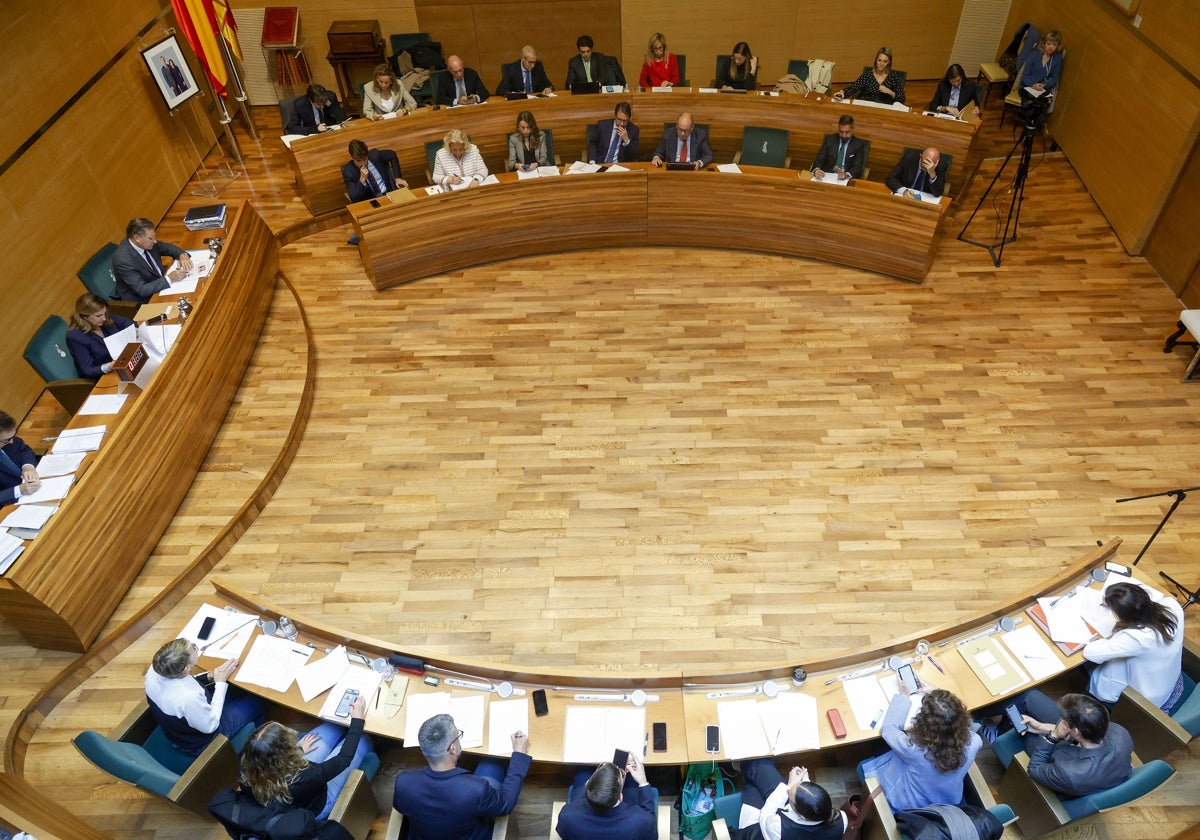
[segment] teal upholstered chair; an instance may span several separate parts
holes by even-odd
[[[434,184],[432,173],[435,165],[435,160],[437,153],[443,146],[444,141],[440,139],[425,142],[424,146],[427,162],[426,175],[428,183],[432,185]]]
[[[185,755],[174,748],[156,724],[147,704],[143,702],[108,737],[90,729],[82,731],[71,741],[81,754],[100,769],[124,781],[169,799],[192,813],[208,817],[207,804],[217,792],[238,777],[238,755],[229,739],[219,735],[196,757]],[[240,748],[254,727],[249,723],[233,740]]]
[[[90,394],[95,383],[88,379],[80,378],[66,343],[67,323],[61,316],[51,315],[42,325],[30,340],[23,354],[25,359],[45,381],[46,387],[68,412],[75,414]]]
[[[809,70],[808,59],[791,59],[788,64],[787,73],[796,76],[807,83]]]
[[[754,126],[745,126],[743,130],[742,147],[734,156],[734,163],[790,169],[791,160],[787,152],[790,134],[787,129],[770,128]]]
[[[87,290],[108,302],[110,311],[133,319],[139,306],[136,302],[112,299],[115,293],[116,281],[112,268],[112,255],[118,246],[110,242],[102,246],[78,271],[77,275]]]
[[[1013,729],[993,742],[993,749],[1006,769],[999,785],[999,795],[1011,805],[1020,821],[1021,833],[1027,838],[1037,838],[1083,818],[1128,804],[1154,791],[1175,774],[1175,770],[1161,759],[1142,764],[1135,754],[1133,772],[1127,780],[1111,788],[1078,798],[1064,799],[1031,778],[1028,772],[1029,757],[1023,750],[1023,740]]]
[[[1007,826],[1017,821],[1018,817],[1013,808],[1006,804],[997,802],[985,780],[977,764],[973,762],[964,780],[963,801],[968,804],[987,809],[1003,825]],[[901,840],[901,835],[897,825],[894,812],[884,793],[880,791],[876,797],[864,823],[862,837],[870,840]],[[875,777],[867,777],[866,782],[868,792],[873,792],[880,787]]]
[[[1200,644],[1185,638],[1183,653],[1184,696],[1178,707],[1168,716],[1133,688],[1127,687],[1111,712],[1111,719],[1125,727],[1132,736],[1139,755],[1144,760],[1158,759],[1186,746],[1200,734],[1200,692],[1195,688],[1200,680]]]

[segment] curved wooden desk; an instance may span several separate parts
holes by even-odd
[[[499,176],[500,184],[429,196],[419,189],[415,200],[374,208],[367,201],[349,206],[360,242],[360,251],[367,274],[377,289],[501,259],[590,248],[656,245],[742,249],[830,261],[919,282],[931,267],[937,230],[948,204],[933,205],[894,196],[880,183],[857,181],[846,187],[816,183],[791,170],[744,166],[741,174],[715,172],[669,172],[644,164],[630,164],[631,171],[520,180],[510,172]],[[731,208],[737,208],[737,224],[731,224]]]
[[[425,658],[427,672],[439,677],[454,676],[481,681],[508,681],[528,691],[540,688],[547,690],[549,715],[529,718],[531,751],[536,761],[562,762],[565,712],[576,692],[628,692],[638,688],[660,697],[645,706],[647,724],[665,720],[668,730],[668,751],[646,753],[647,764],[677,764],[725,757],[724,751],[714,756],[705,751],[705,726],[718,723],[717,705],[723,698],[710,698],[708,693],[751,688],[767,680],[790,685],[793,665],[803,665],[810,675],[801,691],[816,699],[821,749],[878,738],[878,731],[858,728],[837,676],[866,667],[885,673],[882,663],[891,655],[911,656],[919,638],[933,642],[932,655],[942,670],[926,660],[913,665],[923,683],[953,691],[972,709],[994,704],[998,699],[982,684],[951,643],[990,629],[1002,616],[1022,617],[1037,597],[1058,592],[1085,579],[1088,572],[1114,557],[1121,541],[1117,538],[1008,602],[976,613],[960,624],[929,628],[876,649],[862,649],[817,662],[752,665],[737,673],[663,671],[619,673],[548,669],[537,672],[511,670],[482,660]],[[389,655],[396,649],[380,638],[351,636],[332,626],[292,615],[304,642],[313,642],[318,648],[341,644],[370,658]],[[276,619],[280,609],[262,599],[214,578],[217,597],[211,602]],[[405,707],[391,720],[368,702],[367,730],[394,739],[403,739]],[[247,685],[248,689],[273,701],[315,716],[325,695],[305,704],[294,684],[285,694]],[[848,731],[846,739],[835,739],[825,712],[831,708],[839,708]],[[1059,673],[1080,663],[1081,656],[1066,657],[1051,643]],[[417,677],[409,677],[408,694],[446,690],[445,685],[430,689]],[[585,705],[630,708],[626,703],[592,703]],[[453,688],[454,695],[479,693],[469,689]],[[205,666],[215,666],[220,660],[205,659]]]
[[[639,125],[641,158],[648,160],[662,136],[664,123],[674,123],[682,112],[689,111],[698,124],[707,124],[716,162],[729,162],[740,146],[744,126],[779,127],[790,131],[788,152],[798,169],[808,169],[825,135],[835,133],[839,116],[847,112],[856,118],[855,135],[872,143],[869,162],[874,180],[882,182],[906,147],[934,147],[954,157],[948,178],[951,184],[961,184],[977,126],[967,123],[849,104],[818,97],[703,94],[678,90],[671,93],[638,93],[585,96],[564,96],[512,102],[493,97],[483,105],[439,110],[421,109],[410,116],[382,121],[354,121],[339,130],[294,141],[288,152],[302,200],[314,215],[340,210],[347,203],[340,167],[349,160],[347,146],[351,139],[361,139],[370,147],[396,150],[404,176],[413,187],[426,184],[424,143],[442,139],[451,128],[465,129],[479,148],[492,172],[503,172],[507,153],[507,135],[514,131],[518,112],[531,109],[541,128],[554,131],[555,151],[565,163],[578,159],[586,147],[586,128],[599,120],[611,118],[617,102],[630,100],[634,124]]]
[[[186,494],[220,426],[256,346],[275,286],[277,247],[273,235],[253,208],[245,204],[229,210],[236,217],[229,225],[224,248],[196,310],[144,393],[133,403],[41,534],[0,580],[0,610],[32,645],[81,652],[95,639],[149,557]]]

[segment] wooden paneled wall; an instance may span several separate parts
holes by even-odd
[[[197,97],[169,115],[137,49],[127,52],[0,176],[0,287],[6,303],[0,310],[0,358],[5,359],[5,374],[0,380],[0,407],[20,418],[41,392],[42,381],[21,358],[26,342],[48,314],[68,315],[75,299],[84,290],[74,273],[104,242],[117,241],[133,216],[161,217],[196,168],[198,151],[205,154],[215,140],[205,111],[212,103],[210,97]],[[0,76],[17,103],[0,126],[0,140],[6,158],[32,135],[161,11],[162,4],[145,0],[51,0],[38,4],[19,4],[24,13],[1,20]],[[142,46],[148,46],[165,35],[166,25],[158,23],[144,36]]]
[[[1196,142],[1200,113],[1200,86],[1131,25],[1132,21],[1103,0],[1014,0],[1007,27],[1012,32],[1022,21],[1031,20],[1042,31],[1060,29],[1066,53],[1058,100],[1051,121],[1052,131],[1129,253],[1142,253]],[[1168,279],[1174,289],[1183,284]],[[1028,188],[1038,188],[1034,177]]]
[[[1200,4],[1192,0],[1141,0],[1136,11],[1141,20],[1139,30],[1142,36],[1169,56],[1194,77],[1200,77],[1200,41],[1197,37],[1200,32]]]

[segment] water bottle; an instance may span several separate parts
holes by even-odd
[[[279,622],[279,627],[278,632],[279,636],[287,639],[294,642],[298,636],[298,630],[289,618],[285,616],[281,616]]]

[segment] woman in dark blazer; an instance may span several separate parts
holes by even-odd
[[[120,315],[110,314],[105,300],[90,292],[82,295],[77,299],[66,340],[79,376],[95,380],[112,369],[113,360],[103,339],[133,325],[133,321]]]
[[[958,117],[970,107],[975,117],[980,116],[981,93],[979,86],[966,80],[963,68],[958,64],[951,64],[943,79],[939,83],[927,110],[939,113],[945,113]]]

